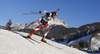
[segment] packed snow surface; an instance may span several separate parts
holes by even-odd
[[[41,37],[34,35],[32,37],[33,39],[41,43],[38,43],[29,39],[28,40],[22,37],[23,36],[27,36],[28,34],[29,33],[18,32],[12,31],[14,32],[0,29],[0,54],[88,54],[84,52],[76,49],[75,48],[71,48],[61,44],[57,43],[54,42],[46,39],[48,43],[52,44],[54,46],[51,46],[47,44],[40,41],[42,37]]]

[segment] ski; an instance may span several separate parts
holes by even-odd
[[[33,44],[34,44],[33,39],[31,42],[31,39],[26,39]]]
[[[47,44],[53,47],[60,49],[63,49],[58,47],[57,47],[47,42],[40,41]]]
[[[28,38],[38,43],[42,43],[31,38]]]
[[[36,40],[31,38],[27,38],[26,36],[21,36],[26,39],[32,43],[34,44],[35,41],[36,42],[40,44],[41,42],[49,45],[56,48],[61,49],[63,49],[58,47],[57,47],[47,42],[43,42],[43,41],[40,42]],[[33,40],[34,42],[32,42]],[[32,40],[32,41],[31,42],[31,40]]]
[[[25,36],[21,36],[24,38],[33,44],[34,44],[33,39],[31,42],[31,39],[25,37]]]
[[[26,39],[32,43],[33,43],[33,41],[38,43],[41,43],[31,38],[27,38],[26,36],[21,36]],[[32,40],[32,41],[31,41],[31,40]]]

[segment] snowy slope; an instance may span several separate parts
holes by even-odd
[[[87,35],[87,36],[79,38],[79,39],[69,42],[67,45],[71,45],[76,43],[80,40],[84,40],[88,42],[89,42],[89,41],[91,37],[91,35]]]
[[[35,42],[31,40],[29,41],[22,37],[20,36],[24,35],[22,36],[27,36],[28,34],[27,33],[17,32],[13,32],[0,29],[0,54],[88,54],[86,53],[73,48],[68,47],[64,45],[53,42],[49,40],[47,40],[47,42],[55,46],[57,46],[55,47],[49,45],[42,42],[40,43]],[[41,37],[34,35],[33,35],[32,39],[33,38],[38,41],[42,40],[41,39]],[[55,48],[57,47],[59,47],[61,49]],[[34,43],[31,43],[32,42]]]
[[[97,37],[92,37],[91,40],[91,48],[94,50],[99,50],[100,44],[100,38],[99,40],[100,36],[100,33],[96,34],[99,36]]]

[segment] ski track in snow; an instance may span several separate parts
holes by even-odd
[[[24,39],[26,38],[20,37],[23,36],[27,36],[28,34],[29,33],[17,32],[13,31],[15,32],[0,29],[0,54],[88,54],[86,53],[81,51],[74,48],[71,48],[61,44],[57,43],[51,41],[46,39],[48,43],[52,44],[53,45],[57,47],[54,47],[40,41],[42,37],[41,37],[34,35],[31,37],[34,39],[42,43],[38,43],[34,41],[30,40],[31,41]],[[55,48],[58,47],[62,49]],[[34,43],[31,43],[32,42]]]

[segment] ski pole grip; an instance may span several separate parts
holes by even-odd
[[[40,15],[42,12],[43,11],[39,11]]]

